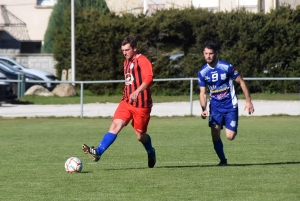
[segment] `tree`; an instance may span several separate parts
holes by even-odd
[[[66,22],[64,21],[63,14],[67,8],[68,9],[70,10],[71,6],[71,1],[73,0],[58,0],[56,5],[54,7],[51,15],[49,21],[47,29],[44,38],[44,44],[42,48],[42,53],[53,53],[53,43],[55,40],[55,30],[63,28],[64,27]],[[87,8],[91,10],[93,9],[101,11],[103,13],[107,13],[109,12],[109,8],[108,8],[105,0],[74,0],[75,9],[75,13],[77,11],[81,11]]]

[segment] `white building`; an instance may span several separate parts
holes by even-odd
[[[210,1],[204,0],[192,0],[192,2],[193,6],[198,7],[206,8],[210,10],[221,11],[229,11],[238,9],[243,8],[251,12],[262,12],[267,13],[271,11],[273,9],[275,9],[280,6],[286,4],[288,4],[292,6],[292,8],[296,8],[297,5],[300,5],[300,0],[208,0]]]
[[[7,49],[16,51],[15,53],[21,52],[30,53],[39,53],[41,48],[41,44],[44,38],[44,35],[47,28],[49,18],[56,0],[49,0],[44,2],[36,0],[1,0],[0,3],[0,49]]]

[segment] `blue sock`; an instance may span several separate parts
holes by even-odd
[[[118,135],[108,132],[107,132],[102,139],[100,143],[96,149],[97,153],[101,156],[105,151],[115,140],[117,136]]]
[[[146,134],[144,135],[148,135],[148,139],[147,142],[143,143],[143,145],[148,154],[152,154],[153,153],[153,149],[150,135]]]
[[[225,161],[226,159],[223,149],[223,144],[221,138],[219,141],[215,142],[213,142],[214,146],[214,148],[218,156],[221,161]]]

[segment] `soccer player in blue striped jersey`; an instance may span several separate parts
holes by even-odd
[[[204,43],[203,54],[207,63],[202,67],[198,73],[198,85],[200,89],[200,103],[202,110],[201,116],[204,120],[209,115],[209,124],[211,131],[212,139],[215,151],[220,160],[219,166],[227,165],[227,160],[224,153],[222,141],[220,135],[221,130],[225,125],[225,132],[228,140],[233,140],[237,134],[238,122],[238,101],[234,86],[234,81],[240,84],[242,90],[245,96],[246,102],[245,106],[250,116],[254,111],[254,106],[253,106],[248,88],[240,73],[229,63],[218,59],[218,47],[216,43],[212,41],[208,41]],[[207,107],[206,87],[208,87],[210,99],[209,104],[209,111]]]

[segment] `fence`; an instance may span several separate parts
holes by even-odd
[[[79,84],[80,86],[80,116],[82,119],[84,115],[83,112],[84,102],[83,91],[84,87],[83,89],[84,84],[88,84],[115,83],[121,83],[125,81],[123,80],[104,80],[100,81],[73,81],[75,82],[69,81],[53,81],[50,83],[65,84]],[[189,81],[190,83],[190,115],[193,115],[193,81],[197,81],[199,79],[195,78],[167,78],[163,79],[154,79],[154,82],[171,81]],[[298,79],[297,77],[289,78],[281,77],[283,78],[244,78],[244,80],[256,81],[263,80],[296,80],[300,81],[300,76]],[[25,82],[34,83],[48,83],[48,81],[27,81]],[[21,80],[6,80],[4,81],[11,82],[16,82],[20,83],[23,81]]]

